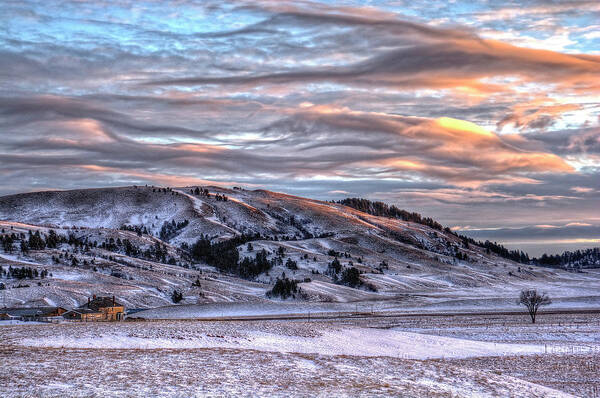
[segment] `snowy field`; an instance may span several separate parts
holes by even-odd
[[[473,341],[392,330],[352,327],[318,329],[313,327],[299,334],[289,334],[284,330],[263,331],[252,329],[242,329],[228,330],[216,335],[209,331],[202,332],[196,329],[180,330],[177,326],[173,329],[143,325],[134,329],[130,328],[86,336],[85,332],[77,335],[61,334],[57,336],[38,337],[19,340],[19,344],[30,347],[55,348],[104,349],[206,349],[221,348],[307,354],[385,357],[412,359],[451,358],[463,358],[476,356],[521,355],[544,353],[544,346],[528,344],[507,344],[492,342]]]
[[[592,314],[542,315],[537,325],[528,324],[525,316],[496,316],[411,317],[346,319],[335,321],[220,321],[214,322],[180,321],[129,322],[113,324],[6,325],[0,329],[0,357],[3,367],[0,377],[0,396],[14,397],[27,396],[153,396],[176,397],[202,396],[357,396],[466,397],[476,396],[503,397],[532,397],[595,396],[600,382],[600,316]]]
[[[523,312],[523,307],[516,304],[515,299],[518,293],[508,297],[485,297],[483,292],[478,292],[469,296],[461,296],[460,292],[454,294],[446,293],[442,296],[434,296],[408,297],[404,300],[374,301],[367,301],[347,303],[277,301],[248,302],[230,302],[176,305],[153,308],[135,313],[131,317],[152,320],[169,320],[182,319],[193,320],[235,319],[259,317],[286,317],[307,318],[345,316],[350,316],[356,314],[371,314],[384,316],[431,313],[456,313],[477,314],[483,312],[490,313],[515,312],[519,313]],[[596,311],[600,309],[600,296],[595,295],[584,297],[562,297],[554,298],[551,306],[543,308],[540,312],[549,311]],[[417,306],[414,301],[420,301]]]

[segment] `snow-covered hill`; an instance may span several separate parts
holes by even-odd
[[[27,193],[0,197],[0,264],[3,268],[0,281],[6,288],[0,294],[6,305],[56,304],[70,307],[85,300],[91,295],[116,295],[129,307],[151,307],[171,304],[173,291],[182,292],[184,304],[208,302],[262,302],[282,300],[279,294],[267,295],[279,278],[296,282],[288,300],[349,302],[372,301],[424,302],[434,297],[484,289],[498,292],[548,284],[578,284],[584,288],[597,282],[595,275],[577,274],[520,264],[498,257],[478,246],[466,244],[455,235],[416,223],[370,215],[342,205],[261,190],[227,189],[215,187],[192,187],[172,188],[135,186],[130,187]],[[204,235],[212,244],[243,236],[237,245],[239,260],[238,272],[228,272],[193,251],[194,243]],[[257,276],[241,278],[244,258],[257,259],[264,248],[268,265]],[[38,277],[24,277],[8,271],[18,267],[37,271]],[[43,279],[39,277],[44,269],[49,275]]]

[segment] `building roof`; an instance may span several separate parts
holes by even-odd
[[[82,305],[77,309],[91,309],[97,312],[100,308],[119,307],[123,307],[123,305],[115,301],[113,297],[97,297]]]
[[[64,313],[63,316],[66,315],[70,315],[71,313],[86,314],[100,314],[101,312],[96,310],[85,308],[78,308],[76,309],[70,310]]]
[[[0,308],[0,313],[5,313],[9,315],[18,317],[23,316],[47,316],[58,311],[59,308],[65,310],[64,308],[60,307],[30,307],[28,308]]]

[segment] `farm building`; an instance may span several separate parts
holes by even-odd
[[[103,312],[97,311],[90,309],[86,309],[78,308],[68,311],[63,314],[63,318],[67,320],[81,321],[86,322],[103,321]]]
[[[5,320],[17,320],[28,321],[49,322],[59,320],[62,315],[68,311],[61,307],[31,307],[29,308],[4,308],[0,309],[0,319]]]
[[[0,309],[0,321],[7,320],[18,320],[19,318],[10,314],[6,312],[6,309]]]
[[[85,321],[118,321],[122,320],[125,311],[125,307],[116,301],[115,296],[109,297],[99,297],[93,296],[87,303],[77,308],[70,311],[64,315],[65,319],[69,319]]]

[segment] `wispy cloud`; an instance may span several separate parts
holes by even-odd
[[[561,225],[585,222],[600,194],[600,60],[597,31],[598,4],[582,0],[568,5],[538,1],[478,2],[447,4],[392,2],[368,6],[352,1],[340,5],[317,1],[180,1],[176,6],[158,2],[61,2],[60,8],[40,0],[3,3],[0,60],[0,173],[2,194],[38,189],[147,183],[178,185],[234,182],[326,198],[351,194],[387,200],[433,215],[454,226],[467,217],[474,228],[482,227],[476,212],[485,211],[488,222],[558,225],[554,217],[559,214]]]

